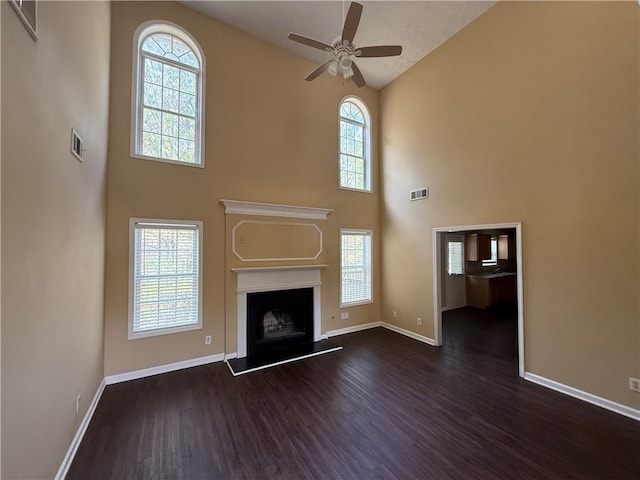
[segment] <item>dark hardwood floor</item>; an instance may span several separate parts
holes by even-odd
[[[381,328],[334,338],[344,350],[233,378],[226,365],[220,363],[108,386],[70,469],[67,479],[141,479],[145,478],[224,479],[618,479],[640,479],[640,423],[520,379],[517,375],[517,349],[498,338],[513,336],[513,326],[489,316],[488,328],[476,329],[477,318],[462,311],[444,316],[444,347],[435,348]]]

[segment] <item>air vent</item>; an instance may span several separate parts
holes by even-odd
[[[413,201],[429,198],[429,188],[425,187],[425,188],[418,189],[410,192],[410,200]]]
[[[75,129],[72,128],[71,143],[71,152],[78,160],[82,162],[83,160],[84,146],[84,142]]]

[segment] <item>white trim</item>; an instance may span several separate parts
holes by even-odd
[[[469,225],[446,227],[436,227],[432,229],[433,286],[433,295],[434,341],[436,346],[442,345],[442,312],[441,289],[441,277],[440,272],[442,267],[441,262],[440,251],[442,244],[439,233],[448,233],[479,230],[502,229],[516,229],[516,267],[517,289],[518,327],[518,356],[519,376],[524,378],[525,372],[524,316],[523,262],[522,251],[522,222],[513,222],[511,223],[503,223],[479,225]]]
[[[384,322],[381,322],[381,326],[385,328],[395,332],[406,336],[416,340],[427,344],[431,346],[436,346],[434,339],[416,333],[409,330],[404,329],[395,325]]]
[[[435,347],[435,342],[432,338],[424,336],[389,323],[381,321],[376,322],[372,322],[325,332],[327,337],[333,337],[379,327],[381,327],[403,335]]]
[[[90,405],[89,406],[82,421],[79,426],[66,454],[55,476],[55,480],[62,480],[65,478],[72,463],[79,446],[94,414],[97,406],[105,388],[106,383],[104,377],[99,385]]]
[[[233,200],[222,199],[219,201],[225,205],[225,214],[267,216],[327,220],[328,215],[334,210],[325,208],[299,206],[265,203]]]
[[[224,355],[224,361],[226,361],[232,359],[237,358],[237,352],[232,352]]]
[[[636,409],[595,395],[552,380],[526,371],[523,378],[529,381],[578,399],[636,420],[640,422],[640,409]]]
[[[224,352],[212,355],[201,357],[148,368],[139,370],[106,376],[105,379],[106,385],[110,385],[132,380],[138,379],[188,368],[223,361],[225,356]]]
[[[293,270],[297,269],[304,270],[311,270],[315,269],[328,267],[328,264],[315,264],[311,265],[305,265],[283,266],[254,267],[243,267],[231,268],[231,270],[237,273],[250,272],[262,272],[284,270]]]
[[[300,356],[293,358],[276,362],[246,370],[238,373],[234,372],[229,363],[225,361],[234,377],[237,376],[259,371],[264,369],[281,365],[308,358],[329,353],[343,349],[343,347],[339,346],[333,348]]]
[[[205,168],[205,156],[206,78],[206,60],[203,49],[195,38],[186,30],[175,23],[164,20],[149,20],[139,25],[134,33],[133,40],[131,91],[130,158],[141,159],[186,166]],[[194,164],[182,161],[142,155],[139,147],[138,126],[142,120],[141,97],[142,86],[141,65],[141,48],[142,42],[146,37],[156,33],[168,33],[179,38],[189,46],[200,62],[198,77],[197,113],[195,117],[196,127],[196,158],[200,161]]]
[[[232,230],[232,251],[242,262],[265,261],[294,261],[315,260],[323,253],[323,233],[317,225],[310,223],[275,222],[271,221],[242,220],[236,224]],[[311,257],[284,257],[262,258],[246,258],[239,254],[236,248],[236,229],[245,224],[276,225],[281,225],[307,227],[313,227],[318,232],[319,238],[319,248],[315,255]]]
[[[190,220],[152,219],[131,217],[129,220],[129,273],[128,296],[128,340],[134,340],[162,335],[179,333],[189,331],[198,330],[203,328],[203,317],[202,313],[203,307],[203,242],[204,234],[202,221]],[[195,227],[198,233],[198,322],[194,324],[155,329],[141,332],[133,332],[134,307],[135,261],[135,234],[136,224],[165,225],[178,225],[188,227]]]
[[[237,328],[236,333],[237,358],[243,358],[247,356],[247,293],[306,288],[313,288],[313,306],[314,330],[313,339],[315,343],[322,339],[321,284],[321,270],[327,265],[305,265],[307,266],[277,267],[240,268],[233,269],[237,275],[236,302],[237,302],[236,321]]]
[[[378,321],[377,322],[373,322],[339,329],[328,331],[325,334],[328,338],[356,332],[374,328],[382,326],[382,322]]]

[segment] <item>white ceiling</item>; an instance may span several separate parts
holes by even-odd
[[[490,1],[380,1],[367,0],[358,2],[365,6],[354,42],[356,46],[385,45],[403,45],[403,54],[397,57],[358,59],[357,63],[368,85],[377,89],[382,88],[478,17],[497,2]],[[329,53],[299,44],[287,39],[289,32],[298,33],[329,44],[341,34],[344,17],[350,2],[334,1],[271,1],[267,0],[255,1],[182,1],[188,6],[272,44],[319,64],[331,58]]]

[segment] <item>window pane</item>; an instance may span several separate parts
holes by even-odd
[[[146,132],[158,133],[159,135],[161,132],[161,113],[155,110],[145,108],[143,111],[143,130]]]
[[[143,105],[158,108],[162,108],[162,88],[159,86],[151,84],[144,82],[143,89]]]
[[[147,156],[156,157],[161,157],[161,136],[157,134],[143,132],[142,150],[142,154]]]

